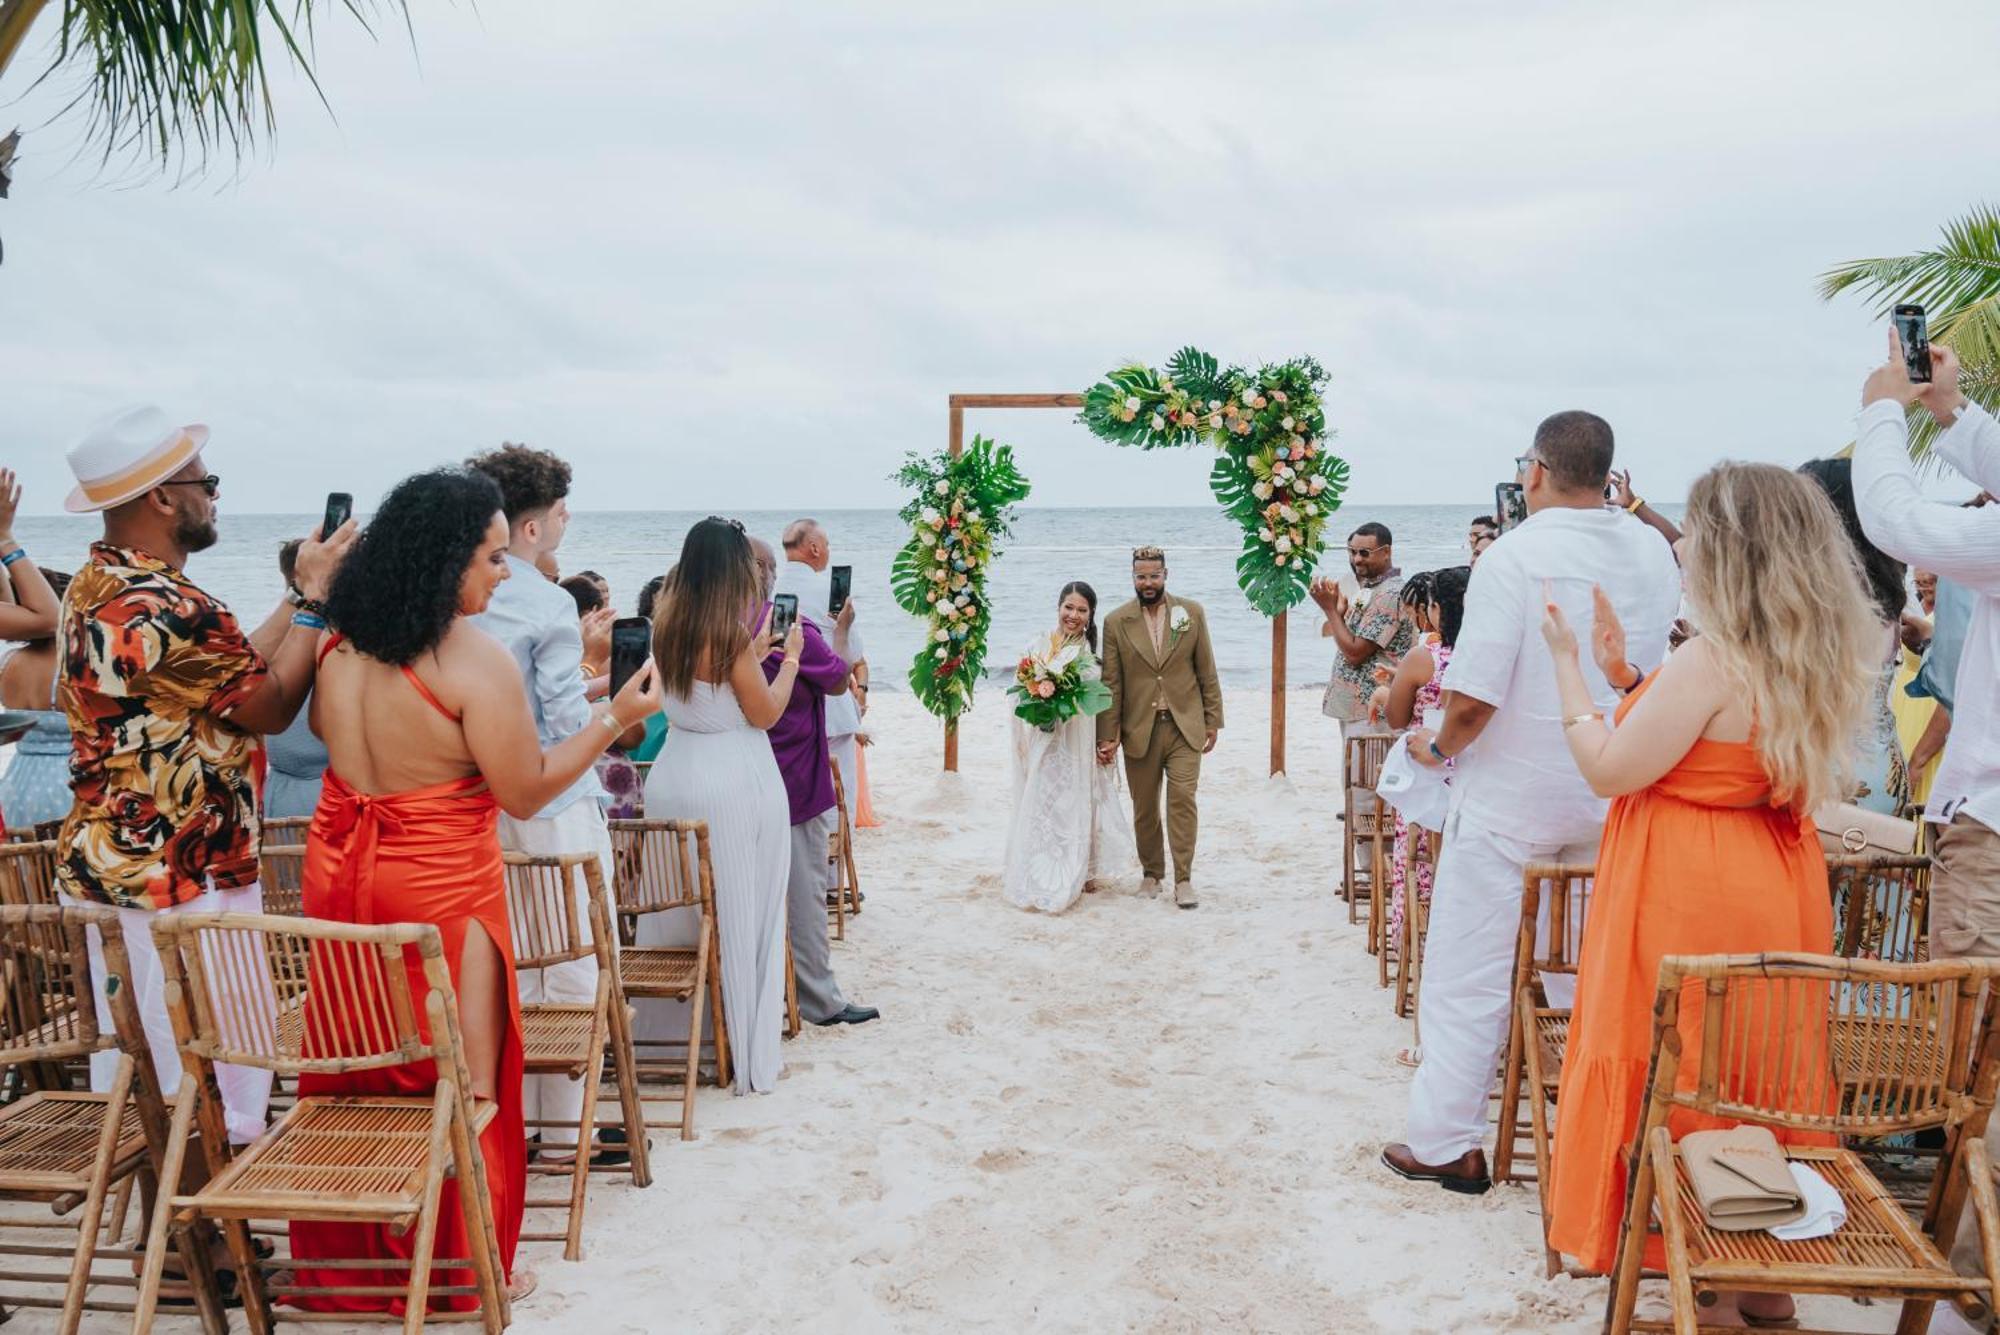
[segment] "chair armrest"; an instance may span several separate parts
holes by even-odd
[[[2000,1312],[2000,1200],[1996,1200],[1990,1157],[1984,1139],[1968,1138],[1959,1159],[1967,1176],[1968,1195],[1973,1208],[1990,1292],[1990,1311]]]

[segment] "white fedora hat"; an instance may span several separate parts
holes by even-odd
[[[66,509],[74,514],[100,511],[128,502],[173,476],[199,454],[208,439],[208,429],[201,425],[174,426],[158,407],[146,406],[123,410],[97,424],[66,456],[78,484],[66,500]]]

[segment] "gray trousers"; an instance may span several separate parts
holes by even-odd
[[[788,932],[801,1017],[810,1022],[825,1021],[842,1012],[848,1006],[832,972],[826,896],[834,881],[828,857],[829,839],[837,827],[838,809],[834,809],[791,827],[791,857],[788,890]]]

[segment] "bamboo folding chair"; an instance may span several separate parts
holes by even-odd
[[[307,850],[303,844],[274,843],[267,837],[261,848],[259,881],[264,912],[277,916],[303,917],[303,877]]]
[[[1656,996],[1652,1063],[1639,1133],[1629,1149],[1627,1179],[1632,1182],[1607,1309],[1606,1331],[1668,1330],[1687,1335],[1706,1330],[1697,1313],[1720,1289],[1825,1294],[1902,1303],[1898,1335],[1918,1335],[1928,1327],[1934,1303],[1946,1300],[1977,1321],[1995,1306],[1995,1279],[1957,1275],[1946,1257],[1969,1196],[1988,1275],[2000,1276],[2000,1214],[1983,1137],[2000,1079],[1994,1024],[1996,960],[1893,964],[1799,954],[1669,957],[1662,962]],[[1846,1137],[1941,1129],[1948,1147],[1920,1223],[1913,1223],[1853,1150],[1786,1146],[1787,1159],[1811,1166],[1840,1193],[1848,1221],[1829,1237],[1786,1243],[1763,1231],[1721,1231],[1706,1224],[1668,1126],[1674,1115],[1701,1114],[1788,1132]],[[1657,1210],[1672,1309],[1671,1322],[1634,1320],[1641,1264]],[[1845,1078],[1852,1062],[1871,1074],[1857,1084]],[[1837,1040],[1845,1024],[1853,1043]]]
[[[594,958],[598,969],[593,999],[586,1003],[537,1002],[520,1004],[524,1075],[559,1076],[582,1081],[582,1108],[575,1124],[545,1118],[527,1119],[528,1132],[563,1126],[575,1133],[574,1153],[567,1163],[530,1161],[529,1176],[569,1178],[568,1196],[527,1200],[528,1210],[566,1210],[568,1223],[562,1233],[522,1232],[523,1241],[563,1241],[565,1260],[581,1260],[583,1226],[592,1156],[607,1146],[598,1135],[598,1095],[609,1047],[632,1180],[640,1188],[651,1184],[645,1121],[638,1093],[629,1011],[619,979],[611,915],[597,855],[588,853],[541,857],[506,853],[509,918],[517,973]],[[588,933],[576,889],[579,870],[586,890]]]
[[[1428,902],[1419,892],[1419,869],[1429,867],[1433,876],[1441,854],[1442,834],[1416,825],[1406,827],[1405,859],[1409,872],[1406,879],[1401,931],[1395,943],[1394,974],[1394,1009],[1398,1018],[1408,1018],[1414,1013],[1421,976],[1423,952],[1427,937]]]
[[[27,840],[0,845],[0,905],[57,907],[66,903],[56,887],[57,845],[47,840]],[[12,1065],[0,1085],[0,1098],[10,1097],[26,1089],[63,1090],[88,1087],[87,1059],[73,1055],[67,1057],[53,1056]],[[79,1005],[78,994],[57,971],[34,975],[11,969],[5,985],[11,990],[17,977],[41,977],[55,984],[38,1002],[21,1001],[21,1006],[38,1005],[39,1023],[53,1025],[64,1020]]]
[[[695,916],[695,938],[688,946],[625,946],[618,954],[617,965],[625,997],[681,1001],[690,1008],[686,1041],[634,1039],[634,1049],[660,1050],[652,1060],[635,1059],[635,1074],[644,1079],[680,1083],[680,1111],[678,1121],[647,1122],[647,1127],[676,1130],[683,1141],[694,1139],[694,1095],[699,1076],[705,1005],[713,1027],[713,1058],[717,1084],[728,1084],[732,1073],[722,1006],[719,951],[714,920],[714,888],[706,822],[620,820],[611,822],[618,915],[628,923],[661,912]]]
[[[834,870],[834,884],[827,898],[834,939],[845,941],[846,918],[861,914],[862,906],[853,848],[853,827],[847,804],[846,792],[838,760],[830,760],[836,800],[837,826],[829,842],[828,860]]]
[[[178,1184],[196,1130],[209,1178],[196,1192],[172,1195],[153,1215],[135,1333],[151,1328],[167,1227],[218,1222],[235,1260],[249,1328],[261,1335],[275,1322],[272,1296],[403,1296],[408,1308],[400,1321],[408,1335],[422,1330],[431,1296],[477,1296],[477,1312],[430,1313],[427,1319],[479,1321],[489,1333],[501,1331],[510,1319],[485,1167],[476,1140],[497,1109],[472,1097],[452,984],[438,930],[427,924],[358,925],[265,915],[187,913],[159,916],[152,923],[186,1080],[169,1131],[162,1181]],[[416,1230],[407,1287],[396,1295],[363,1286],[272,1285],[252,1250],[249,1220],[302,1220],[382,1224],[399,1231]],[[429,1095],[305,1095],[252,1145],[230,1146],[214,1070],[218,1062],[258,1067],[289,1078],[378,1070],[421,1062],[435,1063],[436,1085]],[[473,1244],[470,1258],[434,1256],[441,1191],[453,1180]],[[314,1000],[297,1027],[283,1025],[244,980],[268,986],[281,1012],[310,983]],[[402,1269],[405,1263],[372,1258],[365,1261],[314,1260],[313,1269]],[[415,951],[427,991],[414,998],[405,960]],[[433,1274],[469,1273],[472,1283],[437,1283]]]
[[[1360,902],[1373,880],[1374,852],[1370,849],[1371,867],[1366,871],[1358,864],[1363,844],[1374,845],[1383,834],[1387,819],[1386,808],[1375,792],[1380,769],[1395,736],[1388,731],[1348,731],[1343,746],[1343,853],[1341,894],[1348,904],[1350,925],[1359,921]],[[1371,936],[1370,949],[1376,948]]]
[[[1893,962],[1923,962],[1930,958],[1928,935],[1928,903],[1931,860],[1924,856],[1829,855],[1826,860],[1836,917],[1835,953],[1847,958],[1878,959]]]
[[[56,887],[57,845],[52,840],[11,840],[0,846],[0,903],[11,905],[57,905],[64,902]]]
[[[1534,1178],[1542,1199],[1544,1235],[1546,1239],[1551,1131],[1548,1113],[1560,1080],[1571,1014],[1567,1003],[1573,993],[1595,871],[1594,865],[1530,864],[1525,870],[1515,957],[1512,1008],[1498,1091],[1499,1105],[1493,1176],[1496,1181],[1530,1180],[1514,1164],[1525,1143],[1535,1162]],[[1560,1268],[1560,1258],[1550,1251],[1546,1258],[1551,1278]],[[1522,1123],[1523,1103],[1529,1116],[1526,1127]]]
[[[134,1187],[148,1206],[154,1201],[168,1139],[168,1115],[130,985],[128,956],[115,908],[8,904],[0,908],[0,965],[9,979],[0,1008],[0,1066],[9,1071],[116,1050],[119,1060],[108,1094],[43,1089],[0,1106],[0,1200],[49,1211],[0,1218],[0,1312],[19,1307],[60,1308],[58,1329],[68,1335],[78,1330],[84,1311],[133,1313],[134,1263],[143,1253],[127,1243],[124,1223]],[[228,1329],[205,1240],[182,1230],[173,1240],[203,1328],[215,1335]],[[113,1033],[100,1031],[87,944],[87,930],[99,932]],[[69,1003],[52,1015],[45,1001],[60,994]],[[73,1230],[74,1241],[64,1246],[50,1230]],[[38,1268],[56,1259],[68,1259],[64,1271]],[[151,1245],[164,1250],[168,1240],[157,1236]],[[124,1297],[95,1296],[100,1288]]]

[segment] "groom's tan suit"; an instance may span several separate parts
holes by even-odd
[[[1198,829],[1196,790],[1207,733],[1223,727],[1222,699],[1204,612],[1200,604],[1168,595],[1162,597],[1163,611],[1151,622],[1136,599],[1108,615],[1103,627],[1102,675],[1114,698],[1113,706],[1096,717],[1099,744],[1116,741],[1122,746],[1133,803],[1135,835],[1145,877],[1163,880],[1165,862],[1160,808],[1163,786],[1176,882],[1190,881]],[[1179,631],[1172,627],[1180,612],[1187,622]]]

